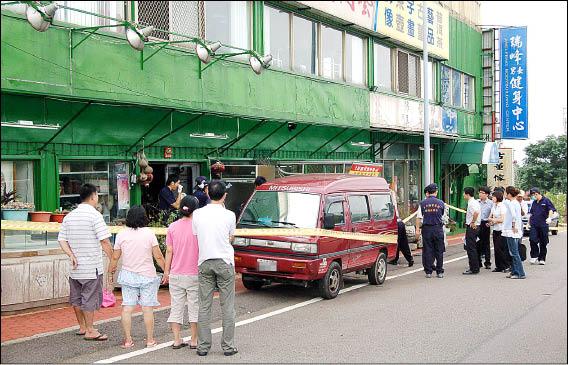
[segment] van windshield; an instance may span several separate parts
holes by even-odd
[[[256,228],[268,227],[273,228],[316,228],[318,219],[320,203],[320,195],[294,192],[256,191],[243,213],[239,222],[239,227]]]

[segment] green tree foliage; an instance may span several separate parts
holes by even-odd
[[[557,193],[566,193],[567,189],[567,142],[566,135],[560,136],[548,136],[543,140],[530,145],[525,148],[526,157],[524,161],[524,165],[519,168],[518,175],[519,186],[524,189],[528,189],[531,187],[538,187],[543,191]]]

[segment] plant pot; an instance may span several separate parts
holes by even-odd
[[[52,213],[50,218],[50,222],[53,222],[62,223],[64,218],[67,214],[68,213]]]
[[[2,211],[2,216],[4,220],[23,221],[27,221],[28,219],[28,215],[29,209],[15,209],[3,208]]]
[[[50,222],[51,212],[43,212],[39,211],[41,212],[30,212],[30,217],[32,222]]]

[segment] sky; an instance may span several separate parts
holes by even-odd
[[[529,144],[539,141],[550,135],[560,135],[564,133],[563,120],[563,110],[567,105],[567,2],[506,1],[481,1],[481,21],[483,25],[522,26],[527,26],[527,53],[529,128],[529,139],[524,141],[516,141],[508,140],[503,143],[504,147],[514,147],[514,159],[521,163],[525,156],[523,149]]]

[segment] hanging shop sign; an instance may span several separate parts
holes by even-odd
[[[505,188],[508,186],[514,186],[513,171],[513,148],[499,148],[498,157],[498,163],[494,164],[487,164],[487,186],[495,188],[496,187],[501,187]]]
[[[383,164],[359,163],[353,163],[350,170],[347,174],[365,176],[370,176],[377,177],[382,176],[383,170]]]
[[[427,32],[426,37],[429,52],[443,59],[449,59],[449,11],[435,2],[427,2],[424,10],[420,1],[298,1],[302,4],[319,11],[329,14],[358,26],[378,33],[418,49],[423,49],[423,19],[427,21]]]
[[[370,112],[371,126],[376,128],[419,132],[423,132],[424,128],[424,104],[421,102],[375,93],[370,93]],[[437,105],[430,105],[429,109],[430,117],[430,132],[435,134],[444,135],[453,135],[457,134],[457,116],[454,120],[454,125],[451,130],[446,130],[443,123],[443,111],[441,107]]]
[[[516,28],[505,28],[500,30],[501,62],[501,135],[502,139],[528,139],[528,106],[527,83],[527,27],[518,27]]]
[[[173,155],[173,151],[172,147],[164,147],[164,158],[167,159],[171,159]]]

